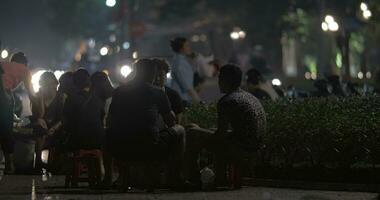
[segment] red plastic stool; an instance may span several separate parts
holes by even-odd
[[[93,150],[80,150],[71,156],[72,165],[73,163],[72,169],[68,175],[66,175],[65,184],[66,187],[77,187],[79,182],[88,182],[91,188],[101,181],[101,167],[102,155],[102,151],[97,149]],[[87,174],[87,176],[80,176],[84,174]]]

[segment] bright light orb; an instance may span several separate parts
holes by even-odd
[[[130,48],[130,43],[128,42],[124,42],[123,45],[123,49],[127,50],[128,49]]]
[[[362,2],[360,5],[360,7],[363,12],[367,10],[368,10],[368,5],[366,3]]]
[[[9,52],[8,51],[4,49],[1,53],[1,57],[2,59],[6,59],[9,55]]]
[[[330,15],[326,15],[325,20],[328,24],[335,22],[335,21],[334,17]]]
[[[327,23],[326,22],[322,22],[321,26],[322,30],[326,32],[326,30],[327,32],[329,28]]]
[[[240,37],[238,32],[232,32],[230,35],[231,39],[236,40],[240,39],[238,38]]]
[[[282,84],[282,82],[277,78],[276,78],[272,80],[272,85],[277,86],[281,86]]]
[[[363,79],[364,77],[364,76],[363,72],[359,72],[357,76],[358,76],[359,79]]]
[[[244,39],[246,36],[246,32],[244,31],[239,31],[238,34],[239,34],[239,38],[240,38]]]
[[[172,78],[171,72],[168,72],[166,75],[167,79],[171,80]]]
[[[116,0],[106,0],[106,5],[109,7],[114,7],[116,4]]]
[[[363,11],[363,16],[365,19],[369,19],[372,15],[372,12],[370,10],[367,10]]]
[[[106,56],[107,55],[109,51],[108,47],[102,47],[100,50],[100,55],[102,56]]]
[[[369,79],[373,78],[372,77],[372,73],[371,72],[367,72],[366,74],[366,78]]]
[[[120,71],[121,75],[125,78],[129,76],[132,72],[133,71],[131,67],[129,65],[125,65],[121,67]]]
[[[334,22],[328,24],[328,26],[329,30],[335,32],[339,30],[339,24],[338,23],[334,21]]]
[[[137,51],[134,51],[132,55],[133,59],[137,59],[139,56]]]

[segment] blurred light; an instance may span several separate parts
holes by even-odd
[[[123,45],[123,49],[127,50],[128,49],[130,48],[130,43],[128,42],[124,42]]]
[[[107,74],[108,77],[109,75],[109,71],[106,69],[102,71],[103,73]]]
[[[171,72],[168,72],[166,75],[167,79],[170,79],[168,80],[172,79],[172,77]]]
[[[88,46],[91,48],[94,48],[96,46],[96,42],[95,39],[91,38],[90,38],[88,42]]]
[[[1,57],[2,59],[6,59],[9,55],[9,52],[8,51],[4,49],[1,53]]]
[[[119,53],[121,49],[120,46],[116,46],[116,53]]]
[[[360,5],[360,7],[363,12],[367,10],[368,10],[368,5],[366,3],[362,2]]]
[[[116,42],[116,38],[117,40],[116,35],[112,34],[112,36],[111,34],[109,38],[110,42]]]
[[[316,80],[317,78],[317,73],[313,72],[311,74],[311,78],[312,80]]]
[[[326,15],[325,19],[325,23],[326,21],[328,25],[329,24],[335,22],[335,21],[334,17],[330,15]]]
[[[100,55],[104,56],[108,54],[109,50],[108,47],[104,46],[106,47],[102,47],[100,50]]]
[[[200,37],[198,35],[194,35],[193,37],[192,35],[192,39],[191,37],[192,42],[199,42],[200,41]]]
[[[238,38],[240,37],[238,32],[232,32],[230,35],[231,39],[236,40],[240,39]]]
[[[132,69],[129,65],[125,65],[121,67],[120,71],[121,75],[125,78],[129,76],[132,72]]]
[[[65,72],[66,71],[61,70],[57,70],[53,72],[55,73],[54,74],[57,79],[58,81],[59,79]]]
[[[137,59],[138,57],[138,52],[136,51],[134,51],[132,55],[133,59]]]
[[[327,32],[329,28],[327,23],[326,22],[322,22],[321,26],[322,30],[326,32],[326,30]]]
[[[49,150],[45,149],[46,150],[42,150],[41,155],[41,159],[42,163],[47,164],[48,164],[49,152]]]
[[[366,78],[369,79],[373,78],[372,77],[372,76],[371,72],[367,72],[366,74]]]
[[[247,36],[246,35],[245,31],[239,31],[238,33],[240,38],[243,39]]]
[[[339,26],[337,22],[334,21],[334,22],[328,24],[329,31],[330,30],[334,32],[338,31],[339,30]]]
[[[310,72],[306,72],[305,75],[305,79],[309,80],[310,78],[311,80],[311,73]]]
[[[114,7],[116,4],[116,0],[106,0],[106,5],[109,7]]]
[[[372,15],[372,12],[370,10],[367,10],[363,11],[363,16],[365,19],[369,19]]]
[[[200,40],[203,42],[206,42],[207,40],[207,35],[203,34],[200,36]]]
[[[35,93],[36,92],[37,93],[39,91],[40,87],[39,83],[41,75],[45,72],[47,71],[45,70],[40,70],[38,71],[32,75],[32,81],[31,79],[33,89]]]
[[[282,84],[280,80],[276,78],[272,80],[272,85],[277,86],[281,86]]]
[[[364,77],[364,76],[363,72],[359,72],[357,76],[358,76],[359,79],[363,79]]]

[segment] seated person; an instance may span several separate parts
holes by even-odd
[[[92,146],[84,144],[89,138],[82,138],[79,132],[80,123],[82,123],[81,116],[79,113],[83,113],[82,112],[83,107],[87,100],[90,96],[90,87],[91,83],[90,80],[90,76],[87,70],[83,69],[79,69],[73,73],[73,83],[75,87],[74,91],[68,94],[64,104],[62,121],[64,130],[66,134],[70,135],[68,138],[67,145],[65,145],[65,151],[71,151],[76,150],[84,146]]]
[[[81,145],[79,147],[82,149],[100,149],[102,148],[105,135],[105,117],[107,112],[106,107],[106,102],[112,95],[113,88],[109,81],[108,76],[103,72],[95,72],[91,77],[91,85],[89,93],[89,96],[82,105],[79,112],[78,111],[79,119],[77,136],[78,141],[81,141]]]
[[[44,72],[41,76],[39,82],[40,88],[36,95],[39,103],[33,109],[36,116],[44,120],[47,126],[47,130],[39,126],[35,126],[34,130],[39,136],[36,142],[36,163],[37,169],[42,165],[41,157],[41,153],[47,141],[45,141],[47,134],[52,135],[61,127],[61,121],[64,102],[62,96],[57,92],[58,81],[55,76],[53,72]]]
[[[201,149],[205,148],[214,153],[215,159],[216,181],[219,185],[225,181],[226,162],[233,160],[237,162],[243,161],[242,155],[255,152],[258,150],[260,143],[260,137],[265,130],[266,124],[266,117],[265,112],[259,100],[252,95],[240,89],[242,74],[240,68],[234,65],[226,65],[221,68],[219,76],[219,83],[220,91],[225,94],[219,101],[217,106],[218,116],[217,130],[214,134],[210,131],[197,128],[190,129],[187,134],[187,151],[189,158],[188,162],[190,176],[195,176],[198,180],[199,172],[196,162]]]
[[[135,63],[136,76],[132,81],[116,89],[113,94],[108,117],[108,129],[106,137],[107,149],[115,158],[121,161],[147,161],[169,159],[172,175],[171,177],[173,186],[180,186],[184,181],[182,169],[183,164],[184,146],[184,131],[171,131],[182,128],[176,127],[175,116],[171,109],[169,100],[164,91],[152,85],[156,75],[156,68],[154,62],[148,59],[142,59]],[[168,131],[160,132],[158,124],[160,114],[165,122]]]
[[[250,69],[246,74],[247,78],[246,85],[247,83],[247,91],[257,98],[261,100],[275,100],[279,98],[279,96],[275,90],[270,83],[267,82],[258,70],[254,69]]]
[[[155,85],[163,90],[166,94],[170,102],[172,110],[175,114],[177,118],[177,123],[181,125],[181,116],[184,111],[184,107],[183,102],[179,94],[174,90],[166,86],[165,85],[167,78],[167,73],[169,73],[169,68],[170,68],[168,64],[165,60],[157,59],[152,59],[155,64],[157,68],[157,75],[154,84]]]

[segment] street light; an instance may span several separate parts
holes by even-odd
[[[363,1],[360,5],[360,10],[361,8],[363,18],[366,20],[370,19],[372,17],[372,13],[369,9],[367,4],[364,2]]]
[[[233,31],[230,34],[231,39],[234,40],[244,39],[246,36],[246,32],[242,30],[240,29],[242,28],[236,27],[235,27]]]
[[[101,56],[106,56],[107,55],[109,51],[108,47],[105,46],[101,48],[100,51],[99,50]]]
[[[1,57],[2,59],[6,59],[9,55],[9,53],[5,48],[1,53]]]
[[[116,4],[116,0],[106,0],[106,5],[109,7],[114,7]]]
[[[282,85],[282,81],[281,83],[280,79],[276,78],[272,80],[272,85],[277,86],[281,86]]]
[[[129,76],[132,72],[133,71],[131,67],[129,65],[125,65],[121,67],[120,71],[121,75],[125,78]]]
[[[335,21],[334,17],[330,15],[326,15],[323,22],[322,21],[321,27],[324,32],[330,31],[333,32],[337,32],[339,29],[339,24]]]
[[[363,1],[360,5],[360,7],[363,12],[367,10],[368,10],[368,5],[364,2]]]

